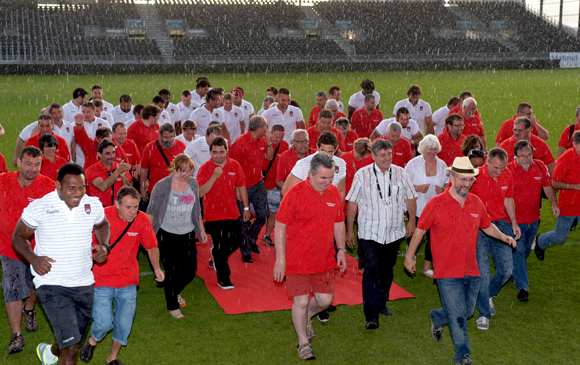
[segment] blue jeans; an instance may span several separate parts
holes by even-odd
[[[516,283],[517,290],[524,289],[529,290],[529,285],[527,264],[526,260],[530,253],[532,244],[538,229],[539,221],[529,224],[518,224],[521,231],[521,237],[518,242],[515,250],[512,255],[513,259],[513,265],[514,269],[513,276]]]
[[[566,239],[568,235],[573,222],[576,217],[580,220],[580,215],[579,217],[571,216],[563,216],[561,215],[557,218],[555,230],[542,234],[538,237],[538,241],[537,243],[541,249],[545,249],[554,244],[563,243]]]
[[[95,287],[94,291],[93,322],[91,332],[92,337],[98,342],[102,340],[112,328],[113,332],[112,340],[124,346],[127,346],[127,340],[132,328],[133,321],[136,311],[137,288],[135,284],[130,286],[121,288],[103,287]],[[113,314],[112,303],[114,306],[114,312]]]
[[[491,318],[489,299],[495,296],[512,274],[513,268],[512,250],[510,246],[487,235],[480,230],[478,234],[477,253],[477,263],[479,268],[481,279],[480,291],[477,300],[477,308],[479,312],[479,317],[484,316],[489,319]],[[507,223],[504,219],[493,222],[501,232],[511,237],[513,234],[511,223]],[[493,255],[496,272],[490,279],[490,257],[489,255],[490,249]]]
[[[450,334],[454,345],[455,353],[454,361],[457,362],[465,358],[469,358],[471,354],[467,329],[467,319],[472,316],[474,312],[476,299],[480,288],[480,277],[466,276],[462,278],[447,278],[437,279],[438,286],[442,305],[443,308],[434,309],[430,311],[429,315],[435,326],[442,327],[449,324]]]

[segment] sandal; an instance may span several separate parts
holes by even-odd
[[[315,356],[312,351],[310,343],[306,343],[301,345],[297,345],[297,349],[300,359],[305,360],[315,360]]]
[[[184,316],[180,310],[181,309],[176,309],[178,310],[169,311],[170,314],[173,318],[178,319],[184,318]]]
[[[433,274],[434,274],[433,270],[425,270],[427,271],[423,271],[423,274],[427,276],[428,277],[433,278]]]
[[[313,330],[313,327],[312,320],[307,321],[306,332],[309,343],[315,336],[316,338],[316,335]]]
[[[186,302],[179,293],[177,297],[177,298],[180,308],[184,308],[186,306]]]

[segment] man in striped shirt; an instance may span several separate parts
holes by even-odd
[[[367,329],[375,329],[379,327],[379,314],[392,315],[391,311],[386,307],[393,278],[393,269],[396,262],[399,247],[404,238],[412,236],[416,226],[415,219],[417,194],[414,188],[410,177],[403,168],[392,164],[392,146],[387,140],[379,139],[373,142],[371,149],[374,163],[359,169],[355,175],[352,186],[346,198],[348,202],[347,215],[347,232],[346,241],[350,248],[354,248],[354,221],[358,209],[358,236],[364,264],[363,285],[363,298]],[[405,207],[409,213],[409,221],[405,229],[404,218]]]

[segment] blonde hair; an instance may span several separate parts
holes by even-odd
[[[169,169],[170,174],[174,174],[176,171],[181,170],[184,164],[189,166],[191,170],[194,170],[195,166],[195,164],[191,158],[187,155],[183,153],[181,153],[174,158]]]

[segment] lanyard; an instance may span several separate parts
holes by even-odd
[[[373,171],[375,175],[378,192],[381,199],[384,202],[381,189],[378,181],[378,177],[376,171],[376,163],[373,167]],[[390,167],[389,168],[389,179],[390,177],[389,187],[386,189],[388,193],[388,197],[390,198],[391,196],[391,192],[390,185],[392,178],[392,171]]]

